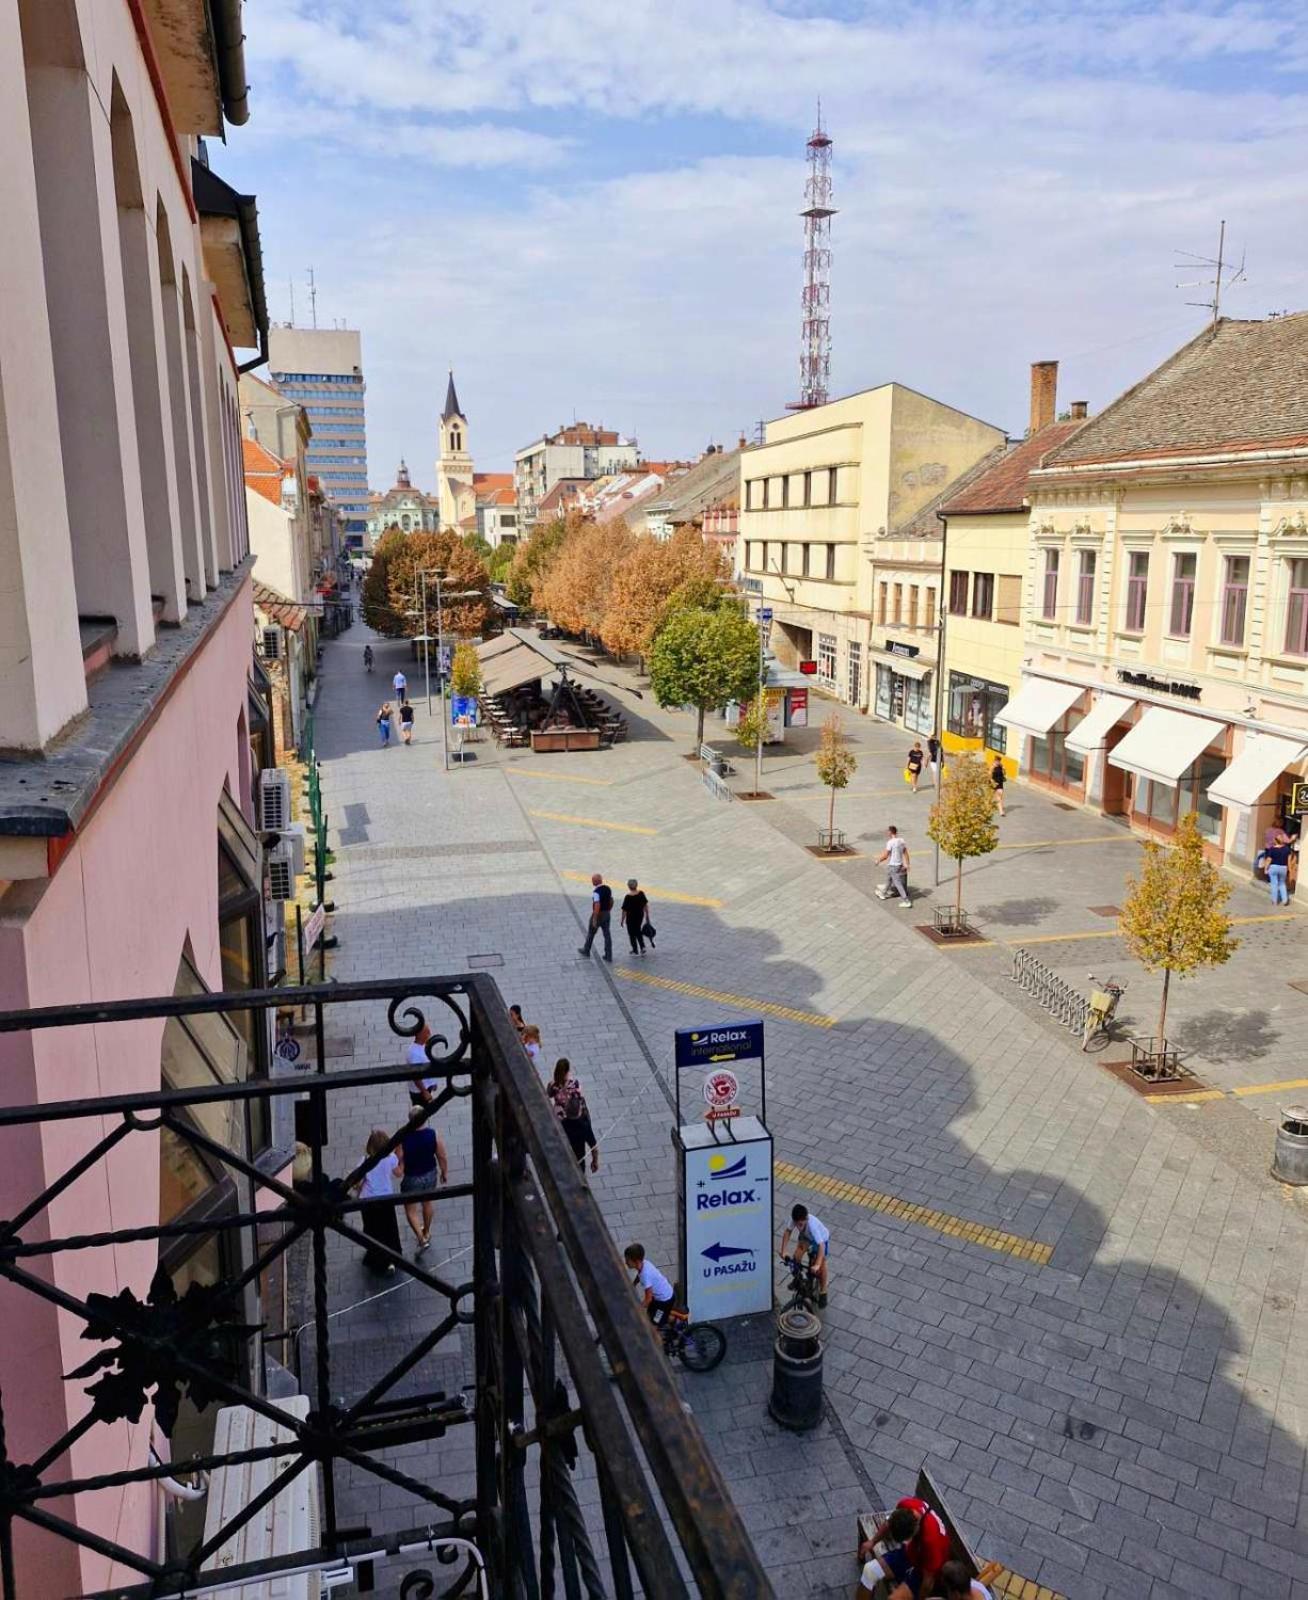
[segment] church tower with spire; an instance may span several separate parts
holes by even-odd
[[[451,370],[449,376],[446,398],[440,421],[440,451],[437,474],[440,525],[442,529],[450,528],[462,534],[476,531],[476,508],[473,459],[469,447],[468,425],[459,403]]]

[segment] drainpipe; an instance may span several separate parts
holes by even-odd
[[[237,126],[244,125],[249,119],[248,84],[246,75],[242,13],[243,0],[211,0],[211,14],[214,30],[218,72],[224,112],[228,121]]]

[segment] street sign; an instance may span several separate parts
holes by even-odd
[[[718,1143],[716,1129],[701,1125],[680,1130],[680,1276],[691,1317],[717,1319],[773,1309],[773,1227],[772,1140],[763,1124],[749,1116],[732,1123],[732,1140]]]
[[[709,1068],[741,1059],[759,1059],[763,1056],[764,1026],[763,1021],[752,1021],[704,1029],[680,1028],[675,1033],[675,1063],[678,1068],[698,1066]]]
[[[310,914],[303,926],[304,947],[306,951],[312,950],[314,946],[324,931],[326,912],[325,905],[320,903]]]
[[[773,610],[769,607],[760,608],[759,615],[759,619],[765,623],[770,623],[773,619]]]

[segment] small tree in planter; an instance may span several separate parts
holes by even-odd
[[[451,667],[451,688],[454,695],[467,698],[474,698],[480,694],[482,687],[482,674],[479,660],[475,648],[470,642],[462,641],[455,646]]]
[[[966,928],[962,907],[962,869],[964,860],[990,853],[998,846],[999,836],[995,819],[996,803],[986,763],[977,754],[967,753],[943,769],[939,794],[929,813],[927,835],[945,855],[956,861],[956,894],[951,931],[960,932]]]
[[[847,786],[857,767],[857,761],[843,733],[841,720],[838,714],[832,712],[823,722],[820,745],[815,753],[815,764],[820,781],[830,789],[829,811],[826,848],[835,850],[834,809],[836,792]]]
[[[1146,842],[1144,866],[1139,878],[1129,878],[1118,927],[1132,957],[1148,972],[1163,971],[1163,982],[1154,1058],[1166,1053],[1165,1028],[1171,976],[1186,978],[1204,967],[1224,964],[1239,945],[1224,909],[1232,887],[1205,858],[1195,813],[1182,817],[1171,847]]]
[[[765,695],[755,693],[755,697],[741,712],[736,730],[736,738],[741,745],[755,754],[755,773],[754,794],[761,792],[761,753],[768,736],[768,719]]]

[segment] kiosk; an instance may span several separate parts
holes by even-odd
[[[691,1320],[715,1320],[773,1310],[774,1244],[772,1138],[766,1126],[764,1026],[760,1020],[706,1028],[677,1030],[675,1064],[677,1126],[672,1133],[678,1161],[679,1279]],[[682,1104],[682,1078],[689,1071],[699,1080],[700,1092],[690,1103],[704,1105],[702,1120],[690,1121],[693,1112]],[[748,1113],[740,1106],[742,1069],[754,1080],[749,1097],[758,1111]]]

